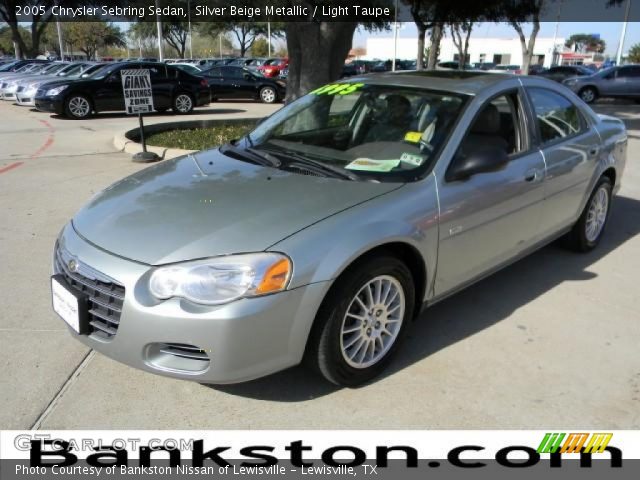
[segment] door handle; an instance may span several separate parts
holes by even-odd
[[[541,174],[540,170],[536,169],[531,169],[525,173],[525,178],[524,176],[525,181],[530,182],[534,182],[540,179],[542,175]]]

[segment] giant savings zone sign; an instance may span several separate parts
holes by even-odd
[[[334,474],[349,475],[383,473],[390,466],[411,470],[436,468],[445,465],[456,468],[477,471],[493,463],[510,470],[532,467],[540,463],[556,468],[565,466],[564,460],[578,460],[580,468],[590,468],[593,463],[602,461],[605,466],[616,469],[623,467],[623,459],[640,459],[640,431],[608,432],[480,431],[187,431],[55,431],[45,432],[23,431],[3,431],[0,435],[0,459],[13,461],[15,475],[28,474],[188,474]]]
[[[150,69],[126,69],[121,71],[121,76],[126,110],[127,114],[137,114],[153,112],[154,108],[153,103],[152,87],[150,77]]]

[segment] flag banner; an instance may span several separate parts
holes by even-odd
[[[290,479],[310,475],[322,478],[370,477],[378,479],[459,478],[464,475],[475,478],[513,478],[514,472],[521,478],[566,478],[567,474],[592,475],[629,474],[640,474],[640,431],[554,429],[526,431],[515,430],[503,431],[462,430],[420,431],[163,431],[142,430],[138,431],[2,431],[0,435],[0,475],[1,479],[66,477],[73,478],[113,478],[117,477],[162,478],[208,477],[233,478],[243,475],[253,478],[275,475]]]

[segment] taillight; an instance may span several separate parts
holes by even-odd
[[[205,79],[201,79],[200,84],[200,86],[207,87],[208,87],[208,84],[206,80]]]
[[[515,74],[518,75],[519,75],[523,72],[522,71],[521,69],[517,69],[516,71],[515,69]]]

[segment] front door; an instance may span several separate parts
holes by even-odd
[[[544,190],[545,165],[542,155],[533,145],[528,133],[528,121],[522,90],[513,90],[494,98],[483,106],[476,117],[452,162],[457,162],[489,145],[496,148],[505,148],[509,161],[505,166],[497,170],[473,175],[463,180],[449,181],[445,178],[439,179],[438,190],[440,204],[438,265],[436,276],[435,295],[441,295],[461,287],[510,259],[537,241]]]

